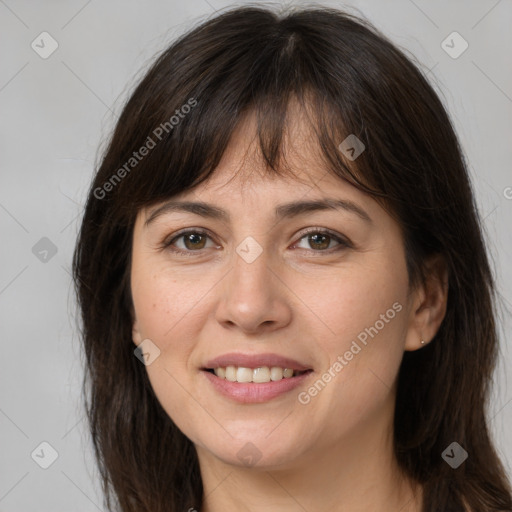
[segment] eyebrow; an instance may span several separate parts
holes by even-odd
[[[335,210],[343,210],[355,214],[365,221],[369,223],[373,222],[369,215],[360,207],[353,202],[345,199],[325,198],[319,200],[297,201],[278,205],[275,209],[274,213],[276,221],[285,218],[293,218],[304,214],[318,211]],[[144,224],[146,227],[159,217],[165,214],[173,212],[187,212],[207,218],[219,220],[228,223],[232,217],[227,211],[208,203],[200,202],[169,200],[158,208],[154,210]]]

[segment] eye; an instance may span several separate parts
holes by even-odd
[[[199,229],[195,229],[179,233],[167,242],[164,242],[163,246],[173,252],[181,254],[189,254],[193,252],[199,252],[205,248],[206,240],[211,238],[208,232]],[[183,241],[184,246],[183,248],[175,247],[174,241]]]
[[[200,229],[194,229],[179,233],[168,241],[163,243],[161,247],[169,250],[174,253],[190,256],[194,253],[198,253],[207,248],[206,243],[208,239],[213,240],[208,232]],[[304,248],[316,252],[326,252],[331,253],[346,248],[351,247],[350,243],[342,237],[327,230],[316,228],[312,228],[307,232],[302,234],[299,243],[306,238],[310,248]],[[175,242],[182,241],[184,246],[178,248]],[[334,247],[330,247],[333,241],[338,244]],[[221,247],[213,244],[213,247]],[[296,243],[293,247],[298,246]]]
[[[314,228],[303,234],[299,241],[299,242],[305,239],[310,248],[313,248],[314,252],[332,252],[331,242],[335,241],[339,245],[334,247],[334,251],[340,250],[351,246],[344,238],[329,231],[316,228]]]

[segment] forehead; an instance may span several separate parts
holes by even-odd
[[[366,205],[370,202],[370,210],[377,214],[381,213],[380,209],[373,199],[337,175],[327,165],[316,134],[315,117],[307,105],[308,112],[295,100],[290,102],[282,134],[280,157],[277,163],[277,172],[268,168],[262,154],[258,133],[258,121],[256,113],[253,111],[242,117],[232,134],[220,161],[208,178],[192,189],[188,189],[144,210],[143,218],[147,221],[153,217],[155,212],[171,200],[204,202],[222,209],[228,213],[216,216],[220,219],[230,217],[232,221],[243,214],[246,219],[247,211],[252,212],[250,216],[256,216],[259,210],[271,210],[278,213],[279,205],[293,201],[310,201],[327,199],[342,199]],[[354,171],[354,164],[347,163]]]
[[[312,189],[326,190],[355,188],[329,170],[326,165],[310,120],[305,112],[292,103],[287,114],[287,119],[282,136],[281,156],[277,173],[267,169],[261,150],[258,138],[256,116],[253,112],[242,119],[233,133],[218,165],[209,178],[193,189],[192,193],[210,196],[221,196],[225,194],[246,194],[266,192],[267,197],[272,190],[284,193],[302,194]],[[178,198],[187,197],[191,195],[191,190],[175,196]]]
[[[369,210],[380,216],[379,208],[373,199],[338,177],[316,165],[311,165],[306,169],[301,167],[293,169],[296,177],[266,174],[245,165],[240,173],[232,169],[232,160],[225,160],[216,170],[207,182],[202,183],[194,189],[176,195],[158,204],[146,212],[144,225],[148,226],[163,215],[173,213],[190,213],[228,223],[242,220],[244,224],[255,222],[258,217],[269,217],[273,222],[286,218],[292,218],[319,211],[335,210],[349,212],[369,223],[373,223]],[[368,201],[375,203],[369,205]]]
[[[338,210],[352,215],[343,215],[347,223],[366,221],[369,227],[387,229],[387,224],[393,223],[387,212],[373,197],[357,188],[335,173],[328,165],[321,151],[317,136],[310,122],[301,110],[291,110],[283,134],[281,149],[282,158],[278,161],[277,172],[268,169],[263,158],[257,131],[258,125],[256,115],[247,115],[236,127],[218,164],[212,173],[198,185],[155,204],[139,213],[136,225],[146,227],[166,214],[191,213],[221,221],[226,224],[241,223],[245,228],[254,227],[267,219],[272,225],[282,218],[293,218],[316,211]],[[347,166],[358,173],[353,163],[348,162]]]

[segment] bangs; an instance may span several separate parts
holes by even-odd
[[[249,102],[246,91],[240,91],[240,98],[232,97],[230,105],[225,105],[220,109],[215,97],[198,98],[192,97],[187,102],[197,101],[197,105],[173,128],[172,132],[158,141],[162,128],[154,129],[147,140],[149,146],[154,142],[155,146],[128,179],[123,194],[131,197],[130,205],[138,209],[148,207],[162,200],[195,187],[207,180],[214,174],[228,146],[238,131],[250,129],[256,138],[256,151],[250,155],[257,161],[258,171],[276,176],[288,177],[300,181],[299,173],[287,162],[286,155],[293,145],[301,154],[307,154],[315,160],[315,165],[365,191],[378,194],[364,182],[364,173],[339,149],[340,143],[356,131],[341,122],[342,114],[336,114],[337,108],[312,88],[295,90],[293,83],[283,75],[273,91],[263,91]],[[290,132],[298,127],[308,136],[300,141],[292,140]],[[255,166],[251,166],[251,170],[243,179],[248,179],[254,174]],[[239,107],[245,97],[247,101],[243,108]],[[231,179],[236,178],[240,172],[234,172]],[[173,110],[178,111],[187,103]],[[364,136],[358,132],[358,139]]]
[[[353,48],[357,34],[344,37],[340,30],[339,54],[326,44],[323,49],[320,34],[315,34],[317,41],[309,41],[307,35],[300,30],[300,19],[295,22],[262,24],[259,12],[259,23],[252,27],[246,16],[241,22],[248,26],[241,39],[215,41],[213,20],[208,37],[209,45],[202,45],[198,32],[189,35],[188,48],[195,40],[193,59],[182,51],[183,39],[179,40],[158,59],[134,93],[121,115],[114,137],[125,142],[120,149],[110,148],[96,179],[99,187],[119,170],[124,177],[114,185],[115,191],[108,196],[130,224],[139,210],[197,186],[214,173],[233,135],[244,126],[248,117],[255,116],[261,169],[268,173],[300,179],[286,162],[284,138],[288,127],[296,120],[295,113],[301,113],[312,136],[306,143],[322,168],[377,198],[386,196],[385,162],[371,159],[376,152],[366,130],[370,122],[361,104],[363,98],[375,96],[382,85],[379,73],[368,74],[359,64],[364,57],[370,66],[384,67],[373,54],[368,40],[362,41],[355,52]],[[364,149],[356,161],[339,147],[349,137],[356,137]],[[394,119],[380,107],[390,126]],[[374,126],[374,133],[381,129],[386,133],[386,126]],[[136,158],[140,151],[146,156]]]

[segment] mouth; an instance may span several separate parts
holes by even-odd
[[[230,365],[225,367],[206,368],[202,369],[220,379],[235,383],[251,383],[262,384],[281,381],[287,379],[293,379],[312,372],[312,369],[300,370],[275,366],[262,366],[254,368]]]
[[[293,389],[306,384],[314,370],[311,366],[280,354],[269,353],[257,354],[252,354],[236,352],[222,355],[205,362],[200,372],[206,379],[207,385],[217,394],[236,402],[244,404],[266,402],[281,397],[286,400],[290,396]]]
[[[227,367],[203,368],[200,373],[205,376],[206,380],[213,391],[223,397],[240,404],[261,404],[282,397],[286,399],[291,396],[292,390],[305,385],[313,372],[313,369],[297,370],[279,367],[259,367],[255,368],[228,366]]]

